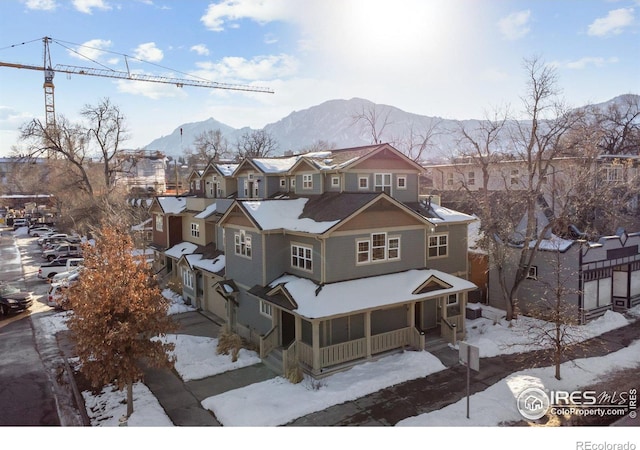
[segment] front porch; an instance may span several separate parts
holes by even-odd
[[[427,300],[423,302],[414,302],[394,308],[382,309],[352,315],[321,320],[309,320],[295,315],[284,309],[276,309],[274,316],[276,323],[270,331],[260,338],[260,355],[263,360],[269,358],[272,353],[277,356],[272,358],[274,369],[286,375],[289,369],[297,367],[317,378],[332,374],[368,360],[373,360],[388,353],[405,349],[420,351],[426,350],[425,335],[430,335],[432,341],[455,345],[465,334],[465,324],[464,317],[461,313],[466,303],[466,294],[460,293],[461,308],[446,305],[448,297]],[[427,313],[434,310],[438,311],[437,317],[429,317],[427,322],[434,326],[424,330],[423,311]],[[390,318],[393,329],[380,331],[390,327],[383,324],[386,315]],[[435,304],[437,308],[431,308],[430,304]]]

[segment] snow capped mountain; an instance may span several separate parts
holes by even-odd
[[[469,130],[481,121],[474,119],[461,121],[421,115],[407,112],[393,106],[377,104],[365,99],[353,98],[349,100],[336,99],[328,101],[301,111],[295,111],[275,123],[267,124],[264,128],[279,144],[279,154],[290,152],[296,153],[322,142],[333,148],[343,148],[370,144],[374,142],[374,134],[369,123],[374,119],[376,131],[375,135],[381,141],[390,143],[402,151],[408,152],[411,143],[417,143],[430,134],[429,144],[421,159],[440,160],[447,158],[455,153],[458,131],[462,125]],[[204,121],[184,124],[178,127],[169,135],[158,138],[147,145],[146,149],[163,151],[166,155],[175,157],[183,155],[185,150],[193,147],[194,141],[198,135],[206,131],[219,129],[232,147],[244,134],[253,130],[248,127],[236,129],[211,118]],[[627,94],[593,106],[603,110],[611,104],[627,101],[637,95]]]

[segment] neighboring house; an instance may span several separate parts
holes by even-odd
[[[468,293],[477,287],[467,280],[469,272],[467,253],[467,225],[475,219],[418,196],[418,180],[423,168],[388,144],[384,144],[276,158],[248,158],[236,165],[212,163],[203,170],[191,171],[189,197],[156,199],[150,210],[163,230],[154,231],[155,247],[161,252],[166,272],[172,272],[182,283],[182,295],[193,304],[222,318],[232,330],[260,347],[262,359],[284,358],[278,365],[282,372],[296,364],[316,377],[406,346],[424,350],[427,337],[454,343],[465,336],[464,316]]]
[[[128,192],[134,195],[163,195],[166,191],[166,159],[164,154],[158,151],[142,150],[136,150],[134,151],[126,151],[119,154],[117,164],[119,164],[120,169],[116,180],[116,184],[125,186]]]
[[[541,234],[548,222],[547,216],[540,211],[536,217],[538,233],[539,247],[531,264],[528,268],[528,274],[518,293],[518,309],[525,314],[541,308],[547,308],[555,302],[556,289],[561,289],[563,314],[574,318],[577,323],[584,323],[601,316],[608,310],[623,311],[640,304],[640,233],[628,233],[622,230],[615,235],[602,237],[594,242],[578,239],[563,239],[549,231]],[[492,306],[503,309],[505,300],[499,283],[497,269],[492,265],[489,281],[489,301]],[[522,244],[515,243],[507,247],[506,271],[505,276],[509,284],[513,279]],[[532,247],[537,244],[537,240],[530,243]]]

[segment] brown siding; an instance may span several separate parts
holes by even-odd
[[[359,214],[337,229],[337,231],[346,231],[363,229],[407,226],[424,225],[421,221],[405,212],[400,210],[395,206],[388,203],[378,202]]]
[[[178,216],[170,216],[168,219],[167,229],[168,227],[169,238],[168,247],[171,247],[183,241],[182,236],[182,217]]]
[[[254,228],[254,224],[243,214],[237,213],[232,213],[226,218],[225,224],[237,225],[244,227]]]

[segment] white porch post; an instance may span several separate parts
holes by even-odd
[[[365,320],[364,327],[365,331],[366,353],[366,358],[371,358],[372,354],[371,333],[371,311],[367,311],[365,314]]]
[[[320,370],[320,344],[319,321],[315,320],[312,323],[312,331],[313,365],[313,371],[317,374]]]
[[[407,322],[409,327],[414,328],[415,328],[415,309],[416,305],[415,302],[413,302],[409,304]]]

